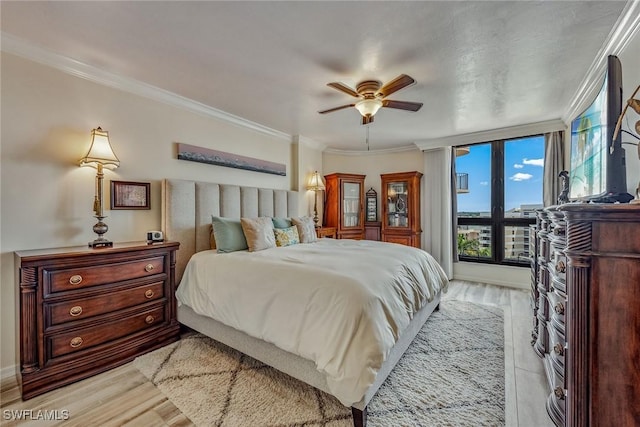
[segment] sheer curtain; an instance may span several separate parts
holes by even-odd
[[[556,131],[544,134],[545,142],[544,176],[543,181],[543,202],[545,207],[557,204],[557,199],[562,189],[560,181],[559,174],[564,168],[564,131]]]
[[[423,248],[433,256],[440,264],[449,278],[453,278],[453,267],[455,248],[453,243],[455,234],[453,221],[452,194],[455,194],[455,185],[452,165],[455,158],[452,154],[452,147],[445,147],[423,152],[424,166],[424,176],[423,180],[424,196],[423,208],[424,215]]]

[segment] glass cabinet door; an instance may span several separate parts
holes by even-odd
[[[360,198],[361,190],[361,184],[352,182],[343,182],[343,198],[342,202],[343,206],[343,222],[342,227],[356,227],[360,225],[360,216],[361,202]]]
[[[387,227],[408,227],[408,182],[405,181],[401,182],[389,182],[387,185],[387,216],[385,219]]]

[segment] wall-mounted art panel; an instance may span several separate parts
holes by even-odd
[[[177,143],[178,153],[178,159],[198,162],[259,172],[273,174],[282,176],[286,176],[286,165],[284,164],[267,161],[225,152],[181,143]]]

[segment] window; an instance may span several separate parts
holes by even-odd
[[[544,139],[542,135],[477,144],[469,147],[469,153],[456,158],[456,168],[457,176],[465,176],[464,191],[460,191],[460,184],[457,196],[458,216],[458,252],[461,260],[513,265],[529,265],[529,225],[535,223],[535,210],[543,207],[542,191],[543,187]]]

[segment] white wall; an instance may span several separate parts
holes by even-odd
[[[164,178],[190,179],[283,189],[294,189],[298,183],[297,166],[292,143],[288,141],[96,84],[8,54],[2,54],[1,63],[1,187],[0,248],[1,252],[0,275],[0,342],[0,366],[3,378],[20,359],[16,355],[17,328],[15,304],[17,284],[14,276],[13,251],[38,248],[85,245],[96,237],[91,230],[96,220],[92,216],[95,169],[78,167],[78,161],[89,149],[91,129],[100,126],[109,132],[113,148],[122,163],[118,170],[105,172],[106,213],[109,230],[106,237],[113,241],[144,240],[146,231],[160,228],[160,181]],[[286,164],[287,177],[185,161],[176,159],[176,141]],[[151,209],[147,211],[109,210],[109,180],[122,180],[151,182]],[[318,153],[315,158],[304,161],[304,171],[321,166]]]
[[[307,189],[310,180],[313,173],[317,170],[322,177],[323,175],[322,148],[313,145],[303,141],[296,137],[294,137],[295,144],[293,149],[297,151],[297,158],[298,174],[297,189],[299,192],[299,206],[301,215],[307,215],[313,217],[314,197],[316,196],[314,192]],[[323,211],[323,192],[317,192],[317,210],[319,219],[318,224],[322,225]]]

